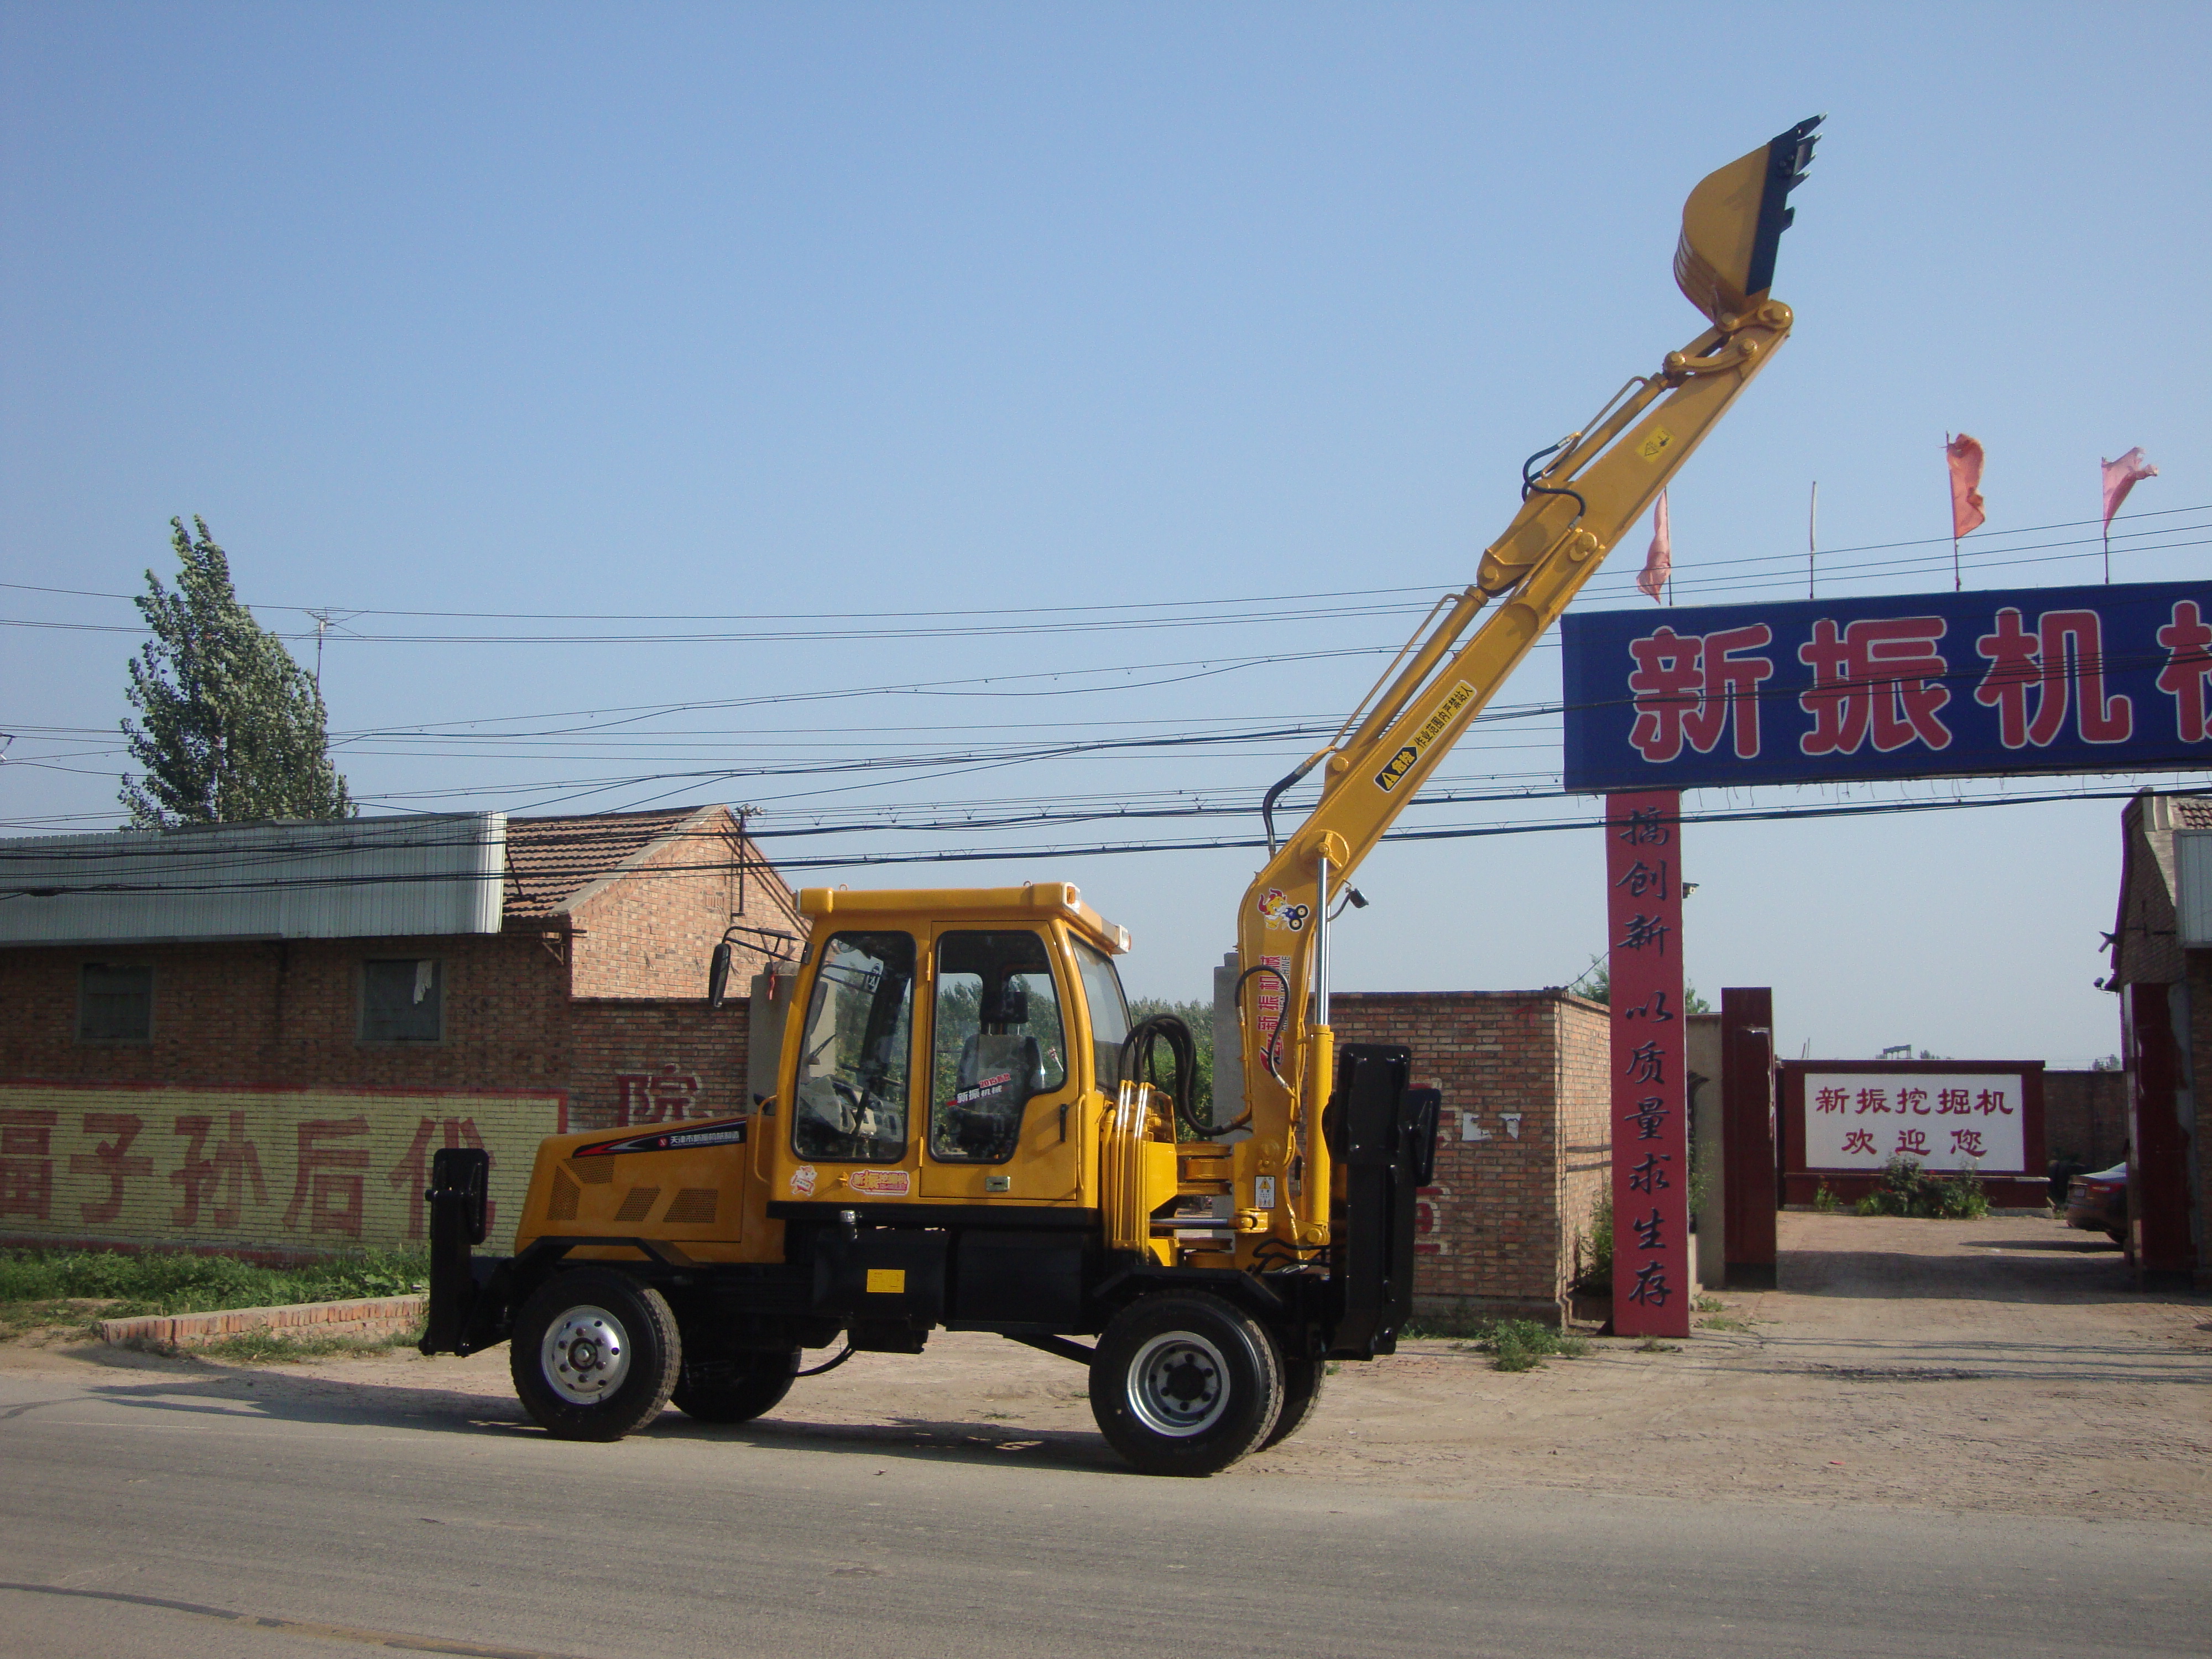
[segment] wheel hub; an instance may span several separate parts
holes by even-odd
[[[629,1346],[624,1327],[612,1313],[594,1306],[579,1306],[567,1310],[549,1327],[541,1351],[544,1379],[557,1395],[574,1405],[595,1405],[619,1389],[629,1369]]]
[[[1128,1401],[1133,1413],[1152,1431],[1178,1439],[1199,1434],[1219,1420],[1230,1403],[1228,1365],[1214,1344],[1197,1333],[1170,1332],[1154,1337],[1139,1351],[1128,1374]]]

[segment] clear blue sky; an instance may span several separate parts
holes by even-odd
[[[2212,524],[2206,270],[2211,12],[2200,6],[2072,7],[130,6],[0,4],[0,513],[7,581],[127,594],[166,562],[169,516],[204,514],[268,625],[296,634],[306,606],[500,617],[352,616],[323,656],[340,763],[373,810],[755,801],[770,830],[833,809],[894,827],[769,845],[789,857],[1248,833],[1250,818],[945,830],[943,803],[1131,800],[1164,789],[1252,799],[1304,746],[1291,738],[987,766],[1038,744],[1333,721],[1376,665],[1410,627],[1412,593],[1242,609],[1299,617],[1071,632],[807,638],[854,612],[951,611],[1012,625],[1055,608],[1458,586],[1514,507],[1517,464],[1697,328],[1668,272],[1682,196],[1701,174],[1814,111],[1832,118],[1777,279],[1799,333],[1673,491],[1683,599],[1753,599],[1801,552],[1811,481],[1830,548],[1941,534],[1943,434],[1966,428],[1988,445],[1989,550],[2065,538],[2001,534],[2093,516],[2096,461],[2141,443],[2162,471],[2135,494],[2142,528]],[[2113,1002],[2092,988],[2118,880],[2116,802],[1698,830],[1688,961],[1699,986],[1772,983],[1786,1051],[1863,1055],[1887,1043],[2076,1064],[2117,1046]],[[1385,847],[1359,877],[1375,904],[1339,933],[1340,987],[1492,989],[1570,980],[1603,942],[1600,842],[1578,831]],[[0,817],[15,829],[112,823],[127,633],[0,628]],[[1068,878],[1138,935],[1133,989],[1203,995],[1253,857],[1217,851],[811,872],[861,884]],[[1450,776],[1556,788],[1557,720],[1502,722],[1453,757]],[[121,601],[0,589],[9,618],[128,628]],[[2129,543],[2124,577],[2201,574],[2209,531]],[[1985,587],[2094,580],[2094,563],[2051,556],[1970,572]],[[1833,592],[1909,591],[1948,580],[1931,568],[1859,574],[1838,553]],[[1417,809],[1414,824],[1559,816],[1543,802]],[[794,763],[921,756],[939,765],[793,777]],[[720,702],[590,732],[569,712]],[[1539,653],[1503,702],[1555,696],[1557,653]],[[932,681],[938,692],[757,701]],[[1617,569],[1584,602],[1631,603]],[[741,632],[781,639],[575,638]]]

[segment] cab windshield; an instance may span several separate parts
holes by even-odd
[[[793,1145],[799,1157],[830,1161],[895,1162],[902,1158],[907,1140],[908,1062],[915,963],[915,939],[904,932],[838,933],[827,942],[805,1024],[793,1116]]]
[[[1121,1082],[1120,1048],[1130,1028],[1127,1004],[1112,959],[1079,939],[1073,941],[1091,1020],[1097,1088],[1111,1091]]]

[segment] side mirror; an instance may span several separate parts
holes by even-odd
[[[709,975],[708,1004],[709,1010],[719,1010],[724,1006],[732,963],[732,950],[731,945],[726,940],[717,945],[712,957]]]

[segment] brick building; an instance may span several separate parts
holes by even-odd
[[[562,1129],[721,1113],[741,1106],[745,1082],[746,1004],[706,1007],[707,966],[726,933],[733,946],[735,988],[801,930],[793,896],[722,806],[513,820],[494,814],[0,842],[0,1239],[211,1244],[284,1255],[420,1238],[423,1167],[435,1146],[480,1143],[494,1152],[495,1199],[516,1203],[536,1139]]]
[[[2048,1070],[2044,1073],[2045,1147],[2051,1160],[2077,1164],[2087,1170],[2101,1170],[2125,1159],[2128,1144],[2126,1075],[2119,1070]]]
[[[2128,1259],[2142,1283],[2166,1287],[2212,1287],[2212,1237],[2206,1219],[2208,1148],[2212,1143],[2212,798],[2142,792],[2130,800],[2122,814],[2123,864],[2108,988],[2120,994],[2128,1113],[2125,1153],[2130,1162]]]
[[[1403,1043],[1412,1049],[1416,1082],[1442,1088],[1445,1109],[1433,1184],[1420,1196],[1415,1301],[1420,1310],[1559,1321],[1585,1256],[1594,1210],[1609,1188],[1608,1020],[1603,1006],[1558,989],[1515,992],[1336,993],[1331,998],[1331,1022],[1338,1041]]]

